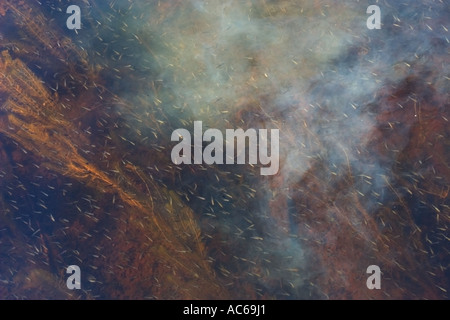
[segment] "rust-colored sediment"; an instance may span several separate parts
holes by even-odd
[[[120,182],[82,155],[82,146],[89,145],[90,138],[80,130],[65,110],[67,102],[51,92],[20,58],[13,59],[7,50],[2,50],[0,60],[0,92],[3,98],[0,110],[7,111],[0,116],[0,132],[26,150],[21,154],[13,153],[12,157],[18,163],[22,162],[26,151],[46,170],[79,182],[103,194],[105,198],[117,197],[116,201],[122,203],[121,212],[112,212],[120,217],[112,228],[119,230],[109,236],[101,237],[95,241],[95,246],[107,248],[102,251],[102,257],[92,263],[105,283],[101,284],[109,296],[117,298],[145,298],[212,299],[229,297],[227,291],[217,285],[214,272],[206,261],[205,250],[200,238],[200,232],[191,210],[182,206],[178,195],[151,181],[141,169],[129,163],[121,171]],[[38,254],[45,263],[35,260],[16,274],[14,283],[9,283],[9,289],[2,288],[0,292],[3,298],[23,297],[34,298],[73,298],[78,295],[65,289],[64,272],[52,273],[53,268],[63,268],[62,261],[58,256],[64,249],[54,245],[45,234],[38,242],[42,245]],[[44,18],[35,7],[31,8],[24,2],[13,3],[9,1],[2,1],[0,6],[2,15],[12,12],[19,23],[23,24],[28,35],[43,44],[52,57],[64,61],[66,51],[86,64],[84,53],[73,46],[68,38],[60,38],[56,32],[42,32]],[[70,105],[75,106],[85,105],[87,99],[91,106],[101,102],[93,85],[77,98],[71,97]],[[82,220],[76,220],[64,233],[65,238],[76,240],[83,233],[92,233],[92,226],[85,225]],[[27,241],[17,233],[13,234],[18,237],[16,249],[9,254],[26,255],[26,247],[19,244]],[[10,161],[1,149],[2,161],[5,165]],[[86,76],[74,73],[71,77],[82,79]],[[133,185],[146,186],[131,191]],[[58,239],[58,233],[49,237]],[[1,266],[3,271],[7,270],[9,266]],[[58,41],[58,48],[53,46]]]

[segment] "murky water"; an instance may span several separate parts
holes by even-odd
[[[379,2],[382,29],[366,28],[368,1],[91,1],[80,4],[82,28],[75,31],[66,28],[68,1],[16,2],[1,0],[0,5],[1,64],[0,115],[0,297],[6,299],[36,298],[245,299],[448,298],[449,282],[449,110],[449,6],[441,1]],[[171,162],[172,132],[180,127],[194,133],[194,121],[202,121],[204,129],[279,129],[279,170],[276,175],[261,176],[261,164],[175,164]],[[382,290],[369,290],[366,285],[368,265],[378,265],[382,271]],[[82,269],[81,290],[68,290],[66,268],[76,264]]]

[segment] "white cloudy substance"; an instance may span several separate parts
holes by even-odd
[[[262,178],[250,187],[260,190],[257,207],[245,207],[247,199],[233,200],[241,206],[229,209],[228,215],[218,219],[213,227],[231,238],[240,234],[245,214],[261,217],[262,231],[265,240],[257,251],[246,238],[239,242],[243,247],[248,244],[245,259],[257,261],[267,260],[266,252],[274,253],[278,262],[262,282],[262,287],[269,288],[269,279],[284,279],[296,288],[301,286],[314,270],[305,271],[301,274],[284,272],[305,268],[305,248],[283,231],[274,228],[269,216],[269,205],[279,192],[288,196],[300,192],[295,187],[313,165],[322,162],[327,170],[326,177],[345,177],[350,174],[364,210],[370,214],[391,194],[385,188],[391,177],[391,168],[397,160],[396,156],[405,146],[407,139],[400,141],[394,146],[386,146],[390,151],[384,156],[371,153],[368,144],[378,124],[377,114],[386,110],[379,100],[380,92],[397,88],[410,75],[421,77],[420,70],[431,69],[437,93],[448,92],[448,64],[436,68],[432,57],[449,47],[444,12],[449,12],[443,3],[436,1],[400,3],[393,1],[378,3],[381,8],[381,30],[368,30],[366,24],[368,17],[366,10],[373,1],[209,1],[191,0],[166,3],[149,1],[129,15],[125,14],[127,34],[138,40],[141,51],[127,54],[136,60],[134,67],[144,75],[140,85],[145,94],[130,94],[124,90],[121,95],[135,104],[134,112],[145,118],[153,107],[165,112],[164,124],[167,136],[181,125],[192,132],[192,121],[202,121],[205,128],[229,129],[242,128],[276,128],[280,130],[280,183],[275,186]],[[365,227],[363,215],[349,215],[348,221],[358,233],[369,241],[375,240]],[[335,190],[336,202],[349,200],[347,188]],[[223,189],[245,195],[242,186],[225,185]],[[130,2],[118,1],[114,5],[126,12]],[[195,177],[179,183],[189,185],[214,182],[193,181]],[[294,221],[288,221],[292,232],[300,231]],[[410,127],[406,125],[403,130],[406,136]],[[332,212],[334,204],[323,210]],[[300,215],[296,208],[290,215]],[[422,69],[414,69],[413,65],[421,65]],[[229,170],[224,164],[223,171]]]

